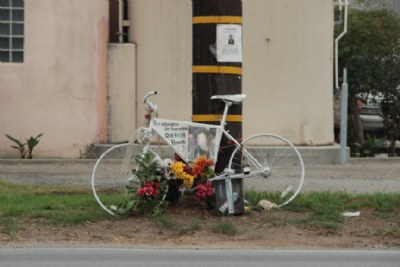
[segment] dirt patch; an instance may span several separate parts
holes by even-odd
[[[376,215],[373,211],[367,210],[361,211],[361,216],[347,219],[333,227],[316,227],[301,223],[302,219],[307,218],[307,214],[281,210],[257,212],[242,216],[219,216],[211,214],[205,209],[201,207],[176,207],[169,210],[167,215],[156,219],[140,216],[122,219],[112,219],[95,222],[87,222],[83,224],[71,226],[59,226],[49,225],[39,219],[25,219],[17,222],[17,231],[11,235],[0,233],[0,246],[14,246],[34,244],[39,245],[43,244],[50,245],[62,244],[77,245],[107,246],[161,247],[166,248],[182,247],[189,248],[375,248],[400,247],[400,224]]]

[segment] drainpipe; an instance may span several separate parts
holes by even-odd
[[[347,153],[347,133],[348,111],[347,107],[348,103],[348,89],[347,76],[347,72],[346,68],[344,68],[343,73],[343,80],[341,94],[341,117],[340,126],[341,124],[340,133],[340,153],[339,160],[341,165],[345,165],[346,164],[348,160]]]
[[[118,0],[118,31],[119,43],[124,43],[124,36],[128,36],[127,32],[124,32],[124,26],[126,31],[130,26],[130,22],[129,18],[124,18],[125,11],[126,9],[129,10],[129,8],[127,0]]]
[[[343,31],[335,40],[335,88],[338,89],[339,89],[338,73],[338,45],[339,41],[347,32],[347,23],[348,11],[348,7],[349,3],[348,0],[337,0],[339,1],[334,4],[339,6],[340,13],[342,10],[344,6],[344,26]]]
[[[123,43],[123,13],[124,9],[123,4],[124,6],[124,1],[122,0],[118,0],[118,9],[119,7],[118,16],[118,31],[119,43]]]

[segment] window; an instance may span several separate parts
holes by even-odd
[[[0,63],[19,63],[23,62],[24,50],[24,0],[0,0]]]

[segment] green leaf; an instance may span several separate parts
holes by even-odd
[[[133,200],[129,201],[126,205],[126,210],[128,211],[132,210],[135,205],[137,201],[136,200]]]
[[[25,145],[23,144],[17,139],[7,134],[5,134],[6,137],[20,146]]]
[[[29,150],[29,156],[27,157],[32,158],[32,153],[35,146],[37,146],[40,140],[38,139],[44,134],[40,133],[42,134],[37,135],[35,138],[31,136],[29,139],[26,139]]]
[[[26,139],[29,149],[31,150],[40,142],[32,137],[30,139]]]

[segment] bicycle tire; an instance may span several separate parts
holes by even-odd
[[[261,175],[255,177],[255,181],[249,182],[245,179],[245,189],[257,191],[264,190],[263,198],[267,199],[274,203],[279,207],[286,205],[292,201],[300,192],[304,182],[305,171],[303,159],[295,146],[288,140],[278,135],[265,133],[252,136],[243,141],[241,147],[237,147],[232,154],[229,163],[229,169],[238,169],[243,170],[244,166],[250,168],[250,172],[261,172],[266,169],[268,174],[266,179],[260,179]],[[251,156],[249,157],[243,154],[241,149],[245,149]],[[254,157],[259,164],[255,164],[250,157]],[[240,166],[235,165],[240,162]],[[244,173],[244,178],[247,176]]]
[[[147,151],[149,151],[155,155],[159,159],[158,155],[148,148],[148,144],[124,143],[125,144],[114,145],[103,153],[96,162],[92,171],[91,182],[93,194],[101,208],[111,215],[115,216],[117,213],[116,207],[126,201],[128,198],[126,187],[130,179],[134,179],[133,171],[131,170],[137,169],[136,157],[141,155]],[[111,202],[109,199],[109,192],[120,194],[120,199],[117,199],[116,203]],[[124,167],[128,165],[128,169]]]

